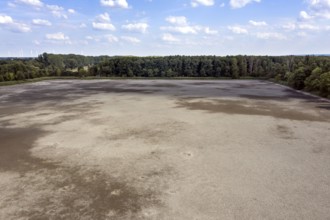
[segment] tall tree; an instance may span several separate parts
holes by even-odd
[[[231,75],[233,79],[238,79],[239,77],[239,71],[237,57],[236,59],[235,57],[231,59]]]

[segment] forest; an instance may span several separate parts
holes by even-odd
[[[97,56],[99,57],[75,55],[73,54],[65,55],[44,53],[33,59],[4,59],[0,60],[0,82],[5,81],[25,81],[23,80],[45,77],[100,77],[143,78],[220,78],[241,79],[263,79],[272,80],[292,87],[298,90],[304,90],[321,96],[330,98],[330,56],[227,56],[223,57],[215,56],[176,56],[154,57],[114,56]]]

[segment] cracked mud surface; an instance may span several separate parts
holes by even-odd
[[[84,81],[74,80],[57,80],[5,87],[0,87],[0,219],[295,219],[330,219],[330,110],[330,103],[263,81],[253,81],[127,80],[123,81],[105,80]]]

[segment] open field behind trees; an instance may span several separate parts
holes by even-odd
[[[233,81],[163,80],[127,80],[123,81],[109,80],[54,80],[4,87],[0,87],[0,219],[184,219],[328,219],[330,215],[330,103],[266,81],[251,81],[237,80]]]
[[[199,77],[222,78],[231,78],[235,79],[244,78],[269,79],[275,80],[299,90],[305,90],[324,97],[330,97],[330,56],[324,56],[228,56],[224,57],[208,56],[178,56],[156,57],[117,57],[101,56],[97,57],[74,55],[57,55],[44,53],[35,59],[7,60],[0,60],[0,81],[19,81],[36,78],[45,77],[65,77],[69,76],[80,77],[113,77],[132,78],[136,77],[153,78]]]

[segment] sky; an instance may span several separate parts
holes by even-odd
[[[330,54],[330,0],[0,0],[0,57],[33,57],[44,52],[50,53],[92,55],[123,55],[146,56],[181,55],[291,55],[314,54]]]

